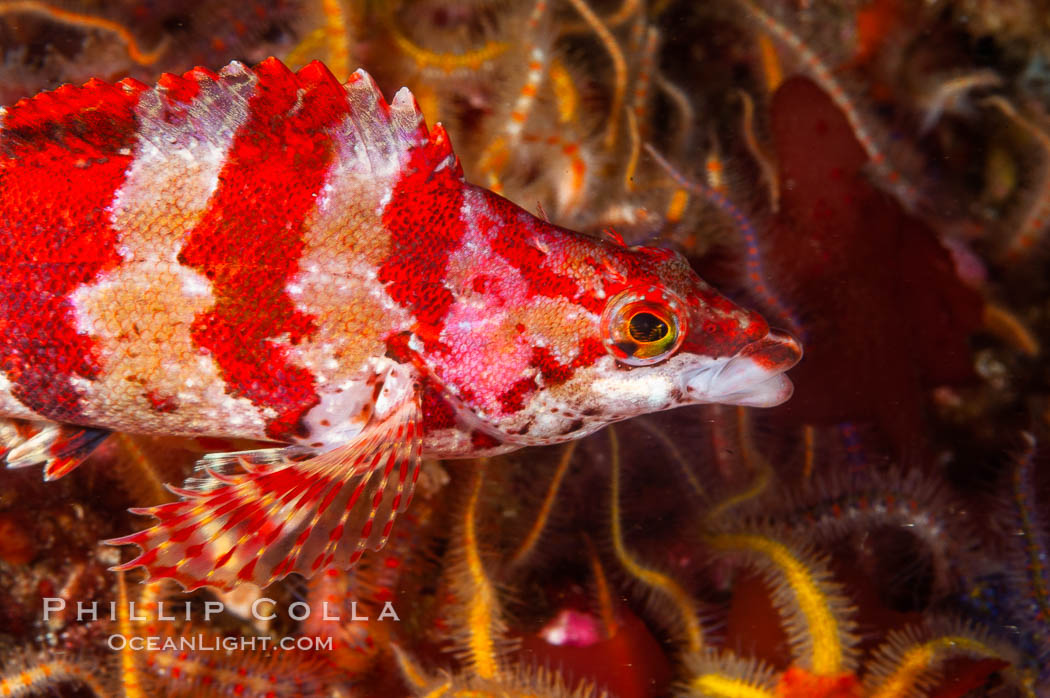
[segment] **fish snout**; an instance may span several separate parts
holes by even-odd
[[[712,366],[686,376],[686,392],[693,401],[761,407],[770,407],[783,403],[793,394],[793,383],[783,374],[801,360],[803,352],[800,342],[790,334],[779,330],[770,330],[766,336],[747,345],[735,355],[721,360],[717,366]]]

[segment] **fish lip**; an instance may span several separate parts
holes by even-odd
[[[771,330],[765,337],[746,346],[733,356],[720,359],[703,367],[686,373],[683,377],[685,391],[691,401],[759,407],[772,407],[787,401],[793,393],[793,383],[784,373],[801,361],[803,351],[800,343],[790,334],[777,330]]]
[[[750,358],[764,365],[771,371],[782,373],[797,365],[803,356],[803,348],[800,342],[788,332],[777,329],[770,329],[765,337],[749,344],[740,350],[732,359]]]

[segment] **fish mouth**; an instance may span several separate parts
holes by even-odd
[[[721,359],[707,365],[688,372],[683,376],[685,392],[691,401],[759,407],[770,407],[778,405],[789,399],[793,392],[793,385],[789,378],[783,374],[801,360],[803,353],[801,344],[791,334],[772,329],[765,337],[746,346],[734,356]]]

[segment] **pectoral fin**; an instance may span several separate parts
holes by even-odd
[[[397,514],[407,508],[420,467],[422,434],[418,388],[406,383],[400,395],[383,394],[387,406],[377,405],[376,412],[355,440],[325,453],[312,454],[299,447],[247,454],[222,454],[202,460],[204,477],[193,480],[193,489],[171,488],[183,500],[132,512],[155,516],[158,520],[153,527],[108,543],[139,545],[143,553],[116,569],[147,568],[150,579],[170,576],[189,589],[207,585],[229,590],[241,582],[251,582],[262,587],[295,571],[308,577],[324,567],[354,565],[366,548],[379,549],[386,542]],[[235,458],[242,470],[231,475],[229,467],[220,467]]]

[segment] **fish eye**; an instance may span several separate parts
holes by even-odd
[[[633,366],[651,365],[669,358],[680,345],[685,334],[684,305],[671,292],[647,289],[648,292],[628,290],[614,297],[606,307],[602,321],[603,336],[606,348],[621,363]]]
[[[631,337],[640,343],[649,343],[663,341],[670,332],[670,327],[664,320],[655,314],[647,311],[642,311],[633,315],[628,322],[628,331]]]

